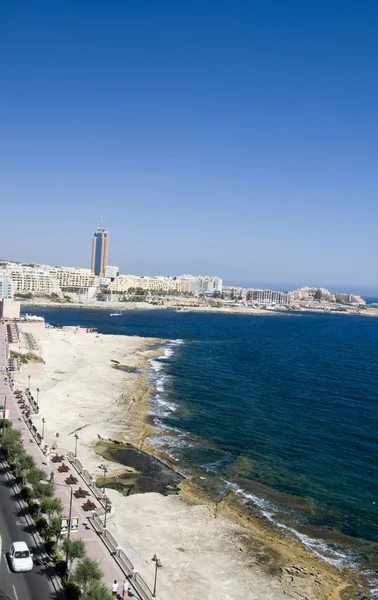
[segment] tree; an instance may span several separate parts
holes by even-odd
[[[84,559],[86,553],[85,544],[83,540],[79,538],[74,540],[69,539],[65,537],[63,544],[63,548],[66,554],[67,560],[67,577],[69,577],[72,567],[74,559]]]
[[[60,516],[56,516],[49,520],[48,526],[46,530],[46,537],[49,538],[53,538],[54,541],[57,542],[61,534],[61,527],[62,523],[61,518]]]
[[[81,598],[81,600],[112,600],[113,597],[111,593],[105,585],[101,583],[96,582],[90,586],[88,590]]]
[[[35,467],[35,463],[34,458],[30,455],[23,451],[20,455],[18,460],[20,469],[22,471],[28,471]]]
[[[46,480],[46,472],[41,469],[37,467],[32,467],[29,471],[27,475],[27,481],[33,486],[37,484],[42,480]]]
[[[63,510],[63,506],[62,502],[59,498],[53,497],[48,497],[43,499],[41,503],[41,512],[47,514],[50,518],[53,514],[57,515],[61,514]]]
[[[78,584],[84,594],[88,593],[89,589],[93,586],[93,584],[100,581],[103,574],[101,570],[97,561],[93,560],[88,557],[83,557],[79,562],[75,570],[73,577],[73,581]]]
[[[20,452],[21,448],[21,442],[20,444],[21,435],[19,431],[12,428],[8,428],[3,430],[1,438],[1,445],[7,458],[9,456],[13,457]]]

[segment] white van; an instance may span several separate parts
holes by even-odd
[[[9,552],[9,556],[11,567],[14,572],[24,572],[31,571],[33,567],[33,562],[32,555],[28,548],[27,544],[21,541],[19,542],[14,542],[11,547]]]

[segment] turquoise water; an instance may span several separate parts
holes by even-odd
[[[260,316],[193,313],[177,313],[169,311],[130,311],[115,319],[104,311],[73,309],[33,309],[33,313],[42,315],[53,325],[75,324],[98,327],[100,332],[161,337],[172,341],[165,343],[165,357],[151,361],[151,380],[157,389],[151,404],[151,416],[164,432],[153,441],[177,460],[183,470],[203,478],[203,485],[217,483],[220,497],[230,489],[237,490],[241,502],[259,509],[264,515],[287,529],[288,535],[298,538],[329,561],[357,563],[365,569],[377,568],[378,562],[378,319],[354,316],[318,314],[293,314]]]

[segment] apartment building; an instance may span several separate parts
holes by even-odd
[[[106,265],[104,271],[104,278],[113,280],[115,278],[119,276],[119,268],[118,266]]]
[[[82,293],[85,289],[99,286],[99,277],[95,275],[89,268],[71,267],[51,267],[50,270],[51,277],[56,277],[58,284],[62,291],[66,291]]]
[[[271,304],[288,305],[293,303],[293,295],[290,293],[286,293],[278,291],[257,289],[252,289],[248,290],[246,296],[249,303],[264,304]]]
[[[0,299],[13,299],[14,293],[14,285],[12,280],[10,279],[3,279],[5,280],[0,280]]]
[[[27,293],[44,293],[48,294],[61,292],[60,291],[58,280],[50,272],[50,267],[39,265],[28,265],[12,263],[8,263],[0,268],[0,280],[12,280],[13,288],[14,293],[18,292]]]

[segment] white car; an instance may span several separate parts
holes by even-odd
[[[14,542],[11,547],[9,553],[9,558],[12,570],[15,572],[24,572],[31,571],[33,567],[33,560],[32,555],[26,543],[22,541]]]

